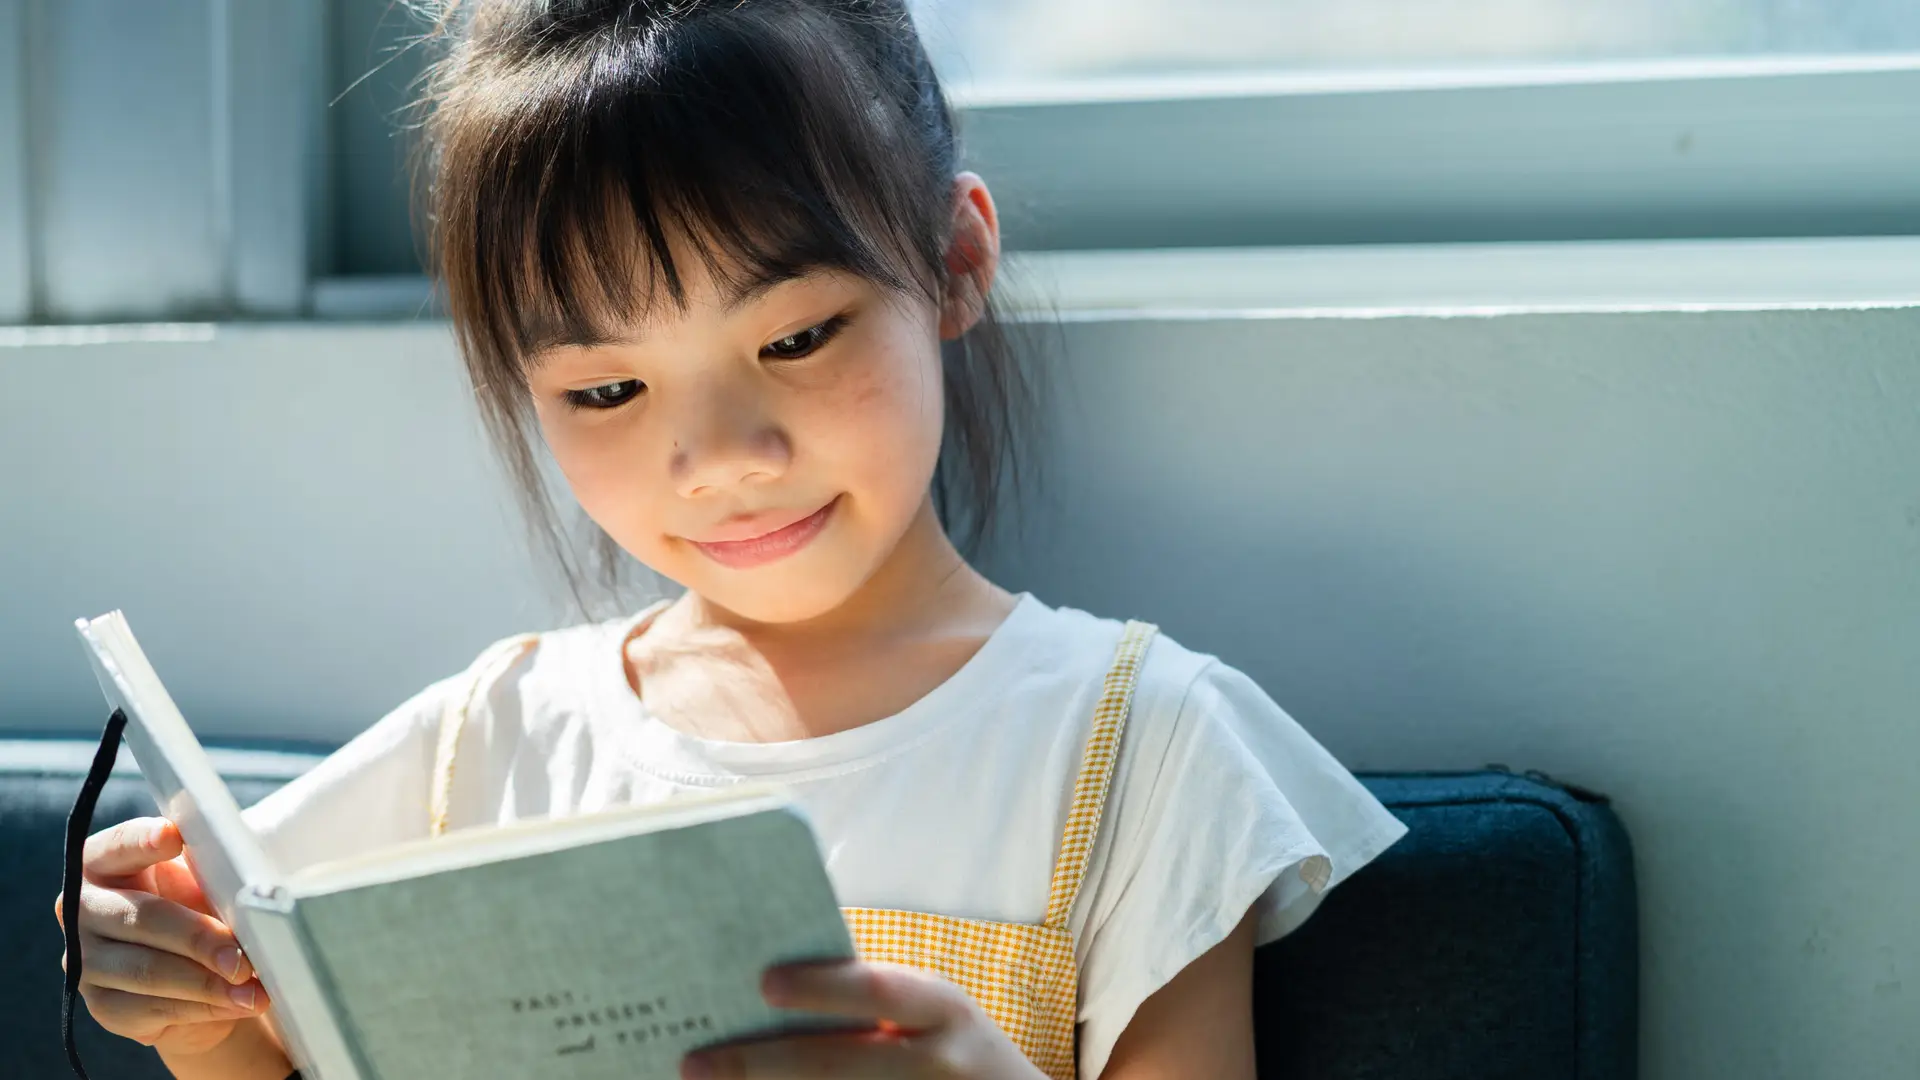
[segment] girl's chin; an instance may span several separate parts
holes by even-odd
[[[692,592],[743,619],[766,624],[798,623],[826,615],[844,604],[858,588],[864,578],[819,567],[816,562],[814,572],[805,572],[796,564],[789,573],[783,568],[765,567],[746,572],[702,573],[685,582]]]

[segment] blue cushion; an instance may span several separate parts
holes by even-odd
[[[1411,831],[1383,857],[1336,890],[1301,930],[1262,950],[1255,965],[1261,1077],[1326,1080],[1631,1080],[1637,1069],[1637,925],[1631,852],[1618,820],[1599,797],[1540,778],[1492,772],[1362,777]]]

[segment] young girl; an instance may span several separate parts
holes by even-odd
[[[1252,1078],[1252,951],[1300,923],[1324,892],[1391,844],[1404,829],[1244,674],[1159,635],[1002,590],[964,561],[949,533],[984,529],[1011,461],[1024,390],[988,301],[1000,248],[995,205],[982,178],[959,170],[953,120],[901,0],[483,0],[444,13],[448,52],[431,79],[431,231],[453,323],[486,417],[534,508],[546,505],[532,446],[540,439],[593,524],[639,562],[685,587],[682,596],[613,621],[498,642],[463,673],[429,687],[247,815],[288,869],[457,828],[651,802],[750,780],[787,784],[810,816],[863,960],[773,970],[762,987],[769,1002],[870,1021],[877,1035],[794,1038],[701,1051],[684,1060],[686,1077]],[[170,823],[148,819],[93,835],[85,853],[83,990],[106,1028],[154,1046],[179,1077],[285,1077],[291,1068],[260,1016],[268,1004],[226,928],[205,913]]]

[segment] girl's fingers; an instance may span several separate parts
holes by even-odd
[[[232,983],[243,983],[254,974],[230,929],[215,918],[150,893],[83,885],[81,909],[81,931],[105,940],[120,941],[177,955]],[[93,967],[91,946],[83,938],[83,956],[90,971]]]
[[[150,996],[92,985],[82,987],[82,994],[90,1014],[109,1032],[149,1045],[169,1027],[179,1024],[240,1020],[256,1014],[251,1011],[210,1006],[199,1002]]]
[[[248,1016],[265,1005],[265,993],[257,983],[230,984],[190,959],[153,948],[100,938],[89,934],[83,938],[84,966],[82,984],[153,998],[200,1004],[208,1008]]]
[[[82,855],[82,868],[85,879],[100,884],[115,884],[156,864],[173,858],[182,852],[180,835],[171,822],[164,818],[150,817],[130,820],[93,834],[86,839]]]
[[[900,965],[845,961],[822,963],[794,964],[770,969],[763,978],[763,996],[772,1005],[851,1019],[885,1021],[909,1030],[926,1030],[944,1026],[965,1010],[970,1000],[958,986],[931,974]]]
[[[152,891],[156,894],[180,904],[192,910],[211,916],[215,914],[185,857],[177,857],[154,865],[150,870]]]
[[[823,1034],[795,1036],[729,1045],[696,1052],[682,1060],[682,1080],[907,1080],[929,1074],[924,1056],[904,1040],[870,1035]]]

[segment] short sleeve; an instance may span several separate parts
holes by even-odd
[[[1081,963],[1081,1076],[1097,1077],[1139,1006],[1194,960],[1224,939],[1251,909],[1258,919],[1257,942],[1265,945],[1295,928],[1310,915],[1323,895],[1403,836],[1406,830],[1356,779],[1246,675],[1216,660],[1208,660],[1180,700],[1169,731],[1155,739],[1166,717],[1138,716],[1129,721],[1128,741],[1141,735],[1140,753],[1115,782],[1130,805],[1107,854],[1100,895],[1091,907]]]
[[[450,679],[427,688],[349,741],[314,767],[244,810],[242,816],[255,831],[277,867],[289,874],[309,866],[428,835],[429,790],[441,705],[457,680]]]

